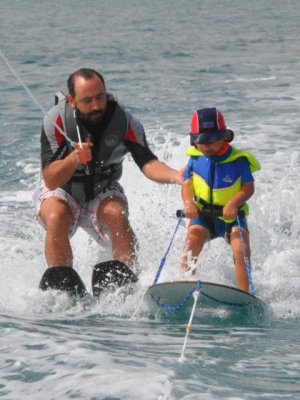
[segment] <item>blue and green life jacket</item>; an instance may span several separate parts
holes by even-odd
[[[228,157],[217,162],[210,157],[205,156],[202,152],[194,147],[189,148],[185,154],[196,159],[194,166],[192,179],[194,188],[194,199],[199,209],[222,209],[240,190],[242,186],[242,179],[240,170],[237,166],[236,161],[242,157],[246,157],[250,165],[250,169],[252,173],[260,170],[261,166],[257,159],[249,151],[239,150],[230,146],[228,153]],[[239,208],[245,211],[246,217],[249,213],[249,208],[246,202]]]

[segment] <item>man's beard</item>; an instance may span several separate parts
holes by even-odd
[[[80,117],[83,123],[87,125],[94,126],[98,125],[99,124],[103,121],[105,112],[105,110],[99,110],[86,114],[84,114],[79,111]]]

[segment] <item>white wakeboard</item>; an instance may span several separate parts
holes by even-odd
[[[257,309],[258,312],[263,312],[265,306],[264,302],[257,297],[249,293],[236,288],[220,284],[198,281],[176,281],[172,282],[166,282],[152,285],[147,290],[143,299],[152,311],[159,308],[169,311],[173,311],[191,308],[194,303],[194,298],[193,293],[196,289],[200,291],[197,301],[197,306],[214,308],[227,306],[226,307],[242,309],[248,308]]]

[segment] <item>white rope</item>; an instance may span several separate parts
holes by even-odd
[[[7,58],[3,53],[1,49],[0,50],[0,55],[12,73],[19,82],[21,85],[25,90],[33,101],[47,118],[49,119],[51,124],[56,127],[59,131],[65,138],[65,139],[69,141],[72,146],[75,147],[77,142],[73,142],[59,126],[54,122],[46,111],[38,102],[35,98],[30,90],[22,80],[18,74],[14,69]]]
[[[191,333],[192,327],[192,322],[194,315],[198,298],[200,293],[200,290],[196,290],[193,294],[194,298],[194,302],[190,317],[188,324],[186,328],[186,334],[182,350],[181,357],[179,358],[179,362],[183,362],[185,359],[184,355],[187,343],[188,335],[190,331]]]

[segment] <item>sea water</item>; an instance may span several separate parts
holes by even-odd
[[[0,397],[4,399],[146,399],[206,399],[300,399],[299,291],[300,287],[300,184],[299,136],[300,62],[299,31],[300,7],[298,0],[235,1],[181,0],[124,1],[82,0],[49,1],[43,0],[0,0],[1,50],[23,83],[30,89],[38,105],[29,96],[1,57],[0,62],[1,91],[0,202]],[[235,132],[234,146],[253,152],[262,163],[262,170],[255,175],[256,192],[249,202],[251,213],[249,219],[252,250],[252,277],[256,295],[266,302],[267,309],[262,319],[249,318],[221,309],[197,314],[193,321],[183,360],[181,356],[189,316],[157,314],[151,316],[142,304],[143,293],[152,282],[171,241],[177,222],[174,212],[182,207],[179,186],[160,185],[146,179],[128,155],[124,163],[124,174],[121,180],[130,202],[130,220],[139,240],[140,280],[134,293],[127,296],[110,294],[98,301],[73,302],[63,293],[40,292],[37,288],[46,266],[43,251],[45,234],[35,219],[31,198],[40,177],[40,149],[39,138],[43,114],[39,106],[48,110],[53,104],[56,91],[66,92],[66,78],[79,67],[95,68],[104,75],[107,87],[144,125],[150,146],[160,159],[175,168],[182,168],[187,162],[185,151],[189,144],[190,117],[196,109],[216,106],[223,112],[226,122]],[[200,258],[196,278],[234,286],[233,264],[230,249],[220,238],[206,246]],[[110,249],[101,249],[79,229],[73,239],[74,265],[90,292],[93,264],[112,258]],[[158,282],[182,279],[178,268],[187,225],[186,221],[179,227]]]

